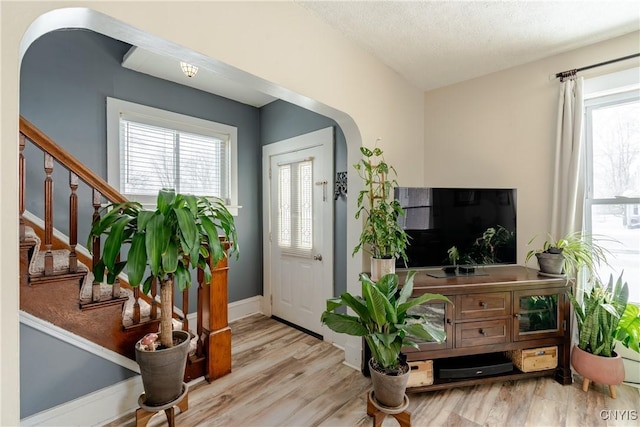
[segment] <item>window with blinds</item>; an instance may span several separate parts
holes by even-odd
[[[184,132],[173,129],[150,125],[120,118],[121,159],[120,189],[126,195],[156,195],[160,188],[174,188],[178,192],[206,196],[213,196],[229,201],[229,191],[227,141],[221,138]]]
[[[278,241],[283,254],[305,257],[311,257],[311,252],[313,248],[313,176],[312,160],[305,160],[297,162],[278,164]]]
[[[155,203],[155,198],[160,188],[173,188],[178,192],[220,198],[230,207],[237,207],[237,129],[234,127],[111,98],[107,98],[108,181],[130,199],[147,204]]]

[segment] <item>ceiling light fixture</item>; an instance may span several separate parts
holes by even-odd
[[[194,65],[181,61],[180,66],[183,72],[186,76],[190,78],[196,75],[198,69],[199,68]]]

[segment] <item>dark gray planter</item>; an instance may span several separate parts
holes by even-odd
[[[144,404],[147,406],[161,406],[173,401],[179,397],[182,393],[183,381],[190,341],[190,334],[185,331],[178,330],[173,332],[174,339],[183,340],[179,344],[171,348],[154,351],[143,351],[139,349],[139,342],[135,345],[136,360],[139,365],[145,392]]]
[[[396,376],[383,374],[374,369],[372,363],[373,359],[370,358],[369,365],[372,381],[375,400],[380,404],[389,408],[393,408],[401,406],[403,403],[410,372],[409,368],[405,374]]]
[[[560,254],[543,253],[536,253],[537,258],[539,266],[541,272],[549,274],[559,275],[563,274],[564,255]]]

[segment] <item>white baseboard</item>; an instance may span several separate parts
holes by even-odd
[[[248,316],[255,314],[263,314],[262,306],[263,302],[263,298],[262,294],[257,296],[251,297],[246,299],[234,302],[228,304],[228,318],[229,322],[235,321]]]
[[[138,398],[143,391],[141,378],[137,376],[74,400],[44,411],[21,420],[21,426],[73,426],[104,425],[138,409]],[[73,334],[50,323],[37,318],[27,313],[20,312],[20,321],[25,324],[84,350],[88,351],[114,363],[125,367],[135,372],[139,372],[139,368],[136,362]],[[228,304],[229,322],[245,317],[262,312],[262,303],[263,297],[261,295]],[[192,325],[196,325],[196,312],[188,315],[189,320]],[[201,380],[196,380],[188,383],[192,386]]]
[[[134,412],[138,406],[138,398],[143,391],[141,378],[136,376],[104,389],[95,392],[45,411],[39,413],[21,420],[21,426],[79,426],[100,425],[119,418],[128,413]]]

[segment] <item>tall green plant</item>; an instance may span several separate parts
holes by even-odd
[[[614,284],[612,274],[606,286],[598,278],[594,278],[594,283],[590,290],[579,291],[580,299],[572,291],[568,294],[576,314],[579,336],[579,348],[595,355],[611,357],[612,355],[620,319],[627,306],[628,296],[628,284],[622,281],[622,274]]]
[[[158,192],[156,210],[147,210],[138,202],[128,202],[110,205],[103,209],[103,216],[92,225],[89,241],[103,234],[107,236],[104,242],[102,255],[94,269],[96,280],[102,282],[106,276],[107,283],[112,284],[126,266],[129,284],[135,287],[143,284],[143,293],[149,293],[154,277],[161,285],[160,295],[161,323],[160,341],[163,346],[172,348],[172,296],[174,283],[181,291],[191,285],[191,270],[198,267],[203,270],[207,283],[212,276],[208,261],[211,255],[213,267],[227,255],[219,236],[233,243],[229,251],[238,255],[237,234],[233,217],[226,208],[221,200],[176,193],[171,189],[163,189]],[[126,261],[118,261],[118,256],[126,245],[129,249]]]
[[[376,282],[372,281],[366,274],[361,274],[362,296],[355,296],[349,293],[343,293],[340,297],[327,300],[327,307],[321,318],[322,322],[335,332],[364,337],[372,352],[372,356],[379,365],[388,372],[398,372],[399,358],[403,346],[412,346],[417,348],[417,344],[411,339],[442,342],[445,338],[445,332],[433,327],[424,316],[408,312],[413,307],[431,301],[451,302],[448,298],[442,295],[428,293],[411,299],[415,271],[409,271],[399,294],[398,290],[399,278],[396,274],[385,275]],[[356,316],[335,312],[342,307],[349,307]]]
[[[360,191],[357,200],[357,210],[355,218],[359,219],[361,215],[365,216],[364,226],[358,243],[353,252],[354,256],[360,249],[369,250],[374,258],[401,258],[407,263],[406,247],[408,243],[408,236],[398,221],[398,217],[403,216],[404,212],[398,200],[389,200],[394,186],[398,185],[394,177],[397,176],[396,170],[385,162],[382,149],[376,147],[372,149],[360,147],[363,158],[353,166],[364,181],[366,189]]]

